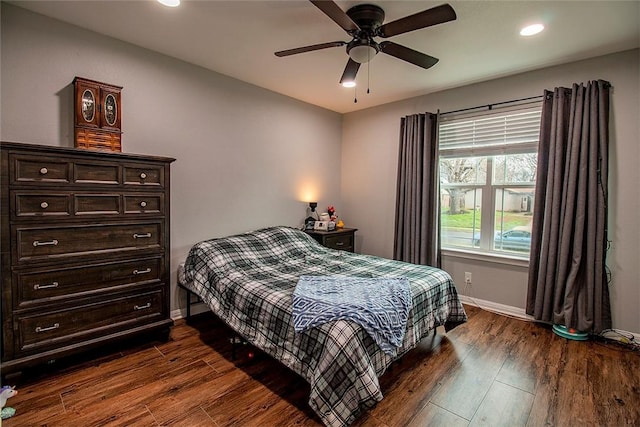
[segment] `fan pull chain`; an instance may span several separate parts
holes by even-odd
[[[354,103],[355,103],[359,102],[357,100],[357,86],[358,85],[354,86]]]
[[[365,93],[369,94],[370,92],[370,65],[371,57],[370,58],[371,52],[372,51],[368,50],[368,54],[367,71],[367,92]]]

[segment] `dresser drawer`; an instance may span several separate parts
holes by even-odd
[[[164,206],[164,194],[125,194],[124,197],[125,214],[163,214],[165,209]]]
[[[17,293],[14,309],[21,309],[37,304],[45,304],[77,298],[101,293],[121,290],[144,283],[161,282],[164,265],[162,257],[136,259],[135,261],[126,261],[77,266],[60,266],[24,271],[14,272],[14,281]]]
[[[325,237],[324,244],[328,248],[344,250],[349,251],[353,251],[354,245],[353,238],[353,234],[342,234],[344,235],[329,236]]]
[[[54,258],[82,256],[119,252],[124,253],[141,249],[160,251],[163,247],[164,238],[162,221],[130,224],[117,224],[86,226],[55,227],[41,228],[21,226],[13,226],[16,238],[17,246],[15,253],[16,261],[21,262],[44,260],[50,260]]]
[[[78,161],[80,160],[74,162],[74,183],[80,184],[97,185],[117,185],[121,183],[120,168],[118,164],[112,162],[86,161]]]
[[[11,182],[16,183],[39,183],[60,184],[69,183],[71,179],[71,175],[72,163],[67,160],[60,160],[43,158],[40,156],[17,155],[10,158],[10,166],[13,172]]]
[[[139,324],[149,323],[166,317],[167,313],[163,303],[164,299],[164,289],[158,288],[139,294],[118,297],[82,305],[57,311],[53,311],[31,315],[15,315],[15,322],[18,326],[19,334],[16,344],[16,352],[21,353],[44,349],[44,347],[56,347],[97,338],[120,330],[124,327],[132,327]]]
[[[13,192],[11,200],[13,205],[11,210],[13,218],[48,217],[58,218],[65,217],[70,217],[72,214],[72,200],[70,194],[58,193],[23,193]]]
[[[86,194],[76,193],[74,196],[74,214],[79,216],[88,215],[113,216],[119,215],[122,211],[121,204],[121,194]]]
[[[125,185],[137,186],[164,187],[164,168],[160,166],[143,164],[128,164],[123,167],[124,181]]]

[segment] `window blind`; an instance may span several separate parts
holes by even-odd
[[[537,151],[539,135],[541,111],[540,107],[534,107],[514,111],[484,114],[480,116],[448,119],[442,121],[439,127],[439,141],[440,155],[445,157],[449,156],[472,155],[492,155],[508,153],[520,153]]]

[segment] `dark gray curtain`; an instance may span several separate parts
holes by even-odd
[[[607,244],[607,211],[609,112],[610,83],[603,81],[593,81],[586,84],[574,84],[572,89],[557,88],[552,92],[546,91],[542,112],[531,252],[526,312],[536,319],[595,334],[611,327],[611,318],[607,276],[605,261]]]
[[[439,194],[437,135],[438,116],[430,113],[407,116],[401,119],[397,185],[394,243],[394,259],[412,263],[440,267]]]

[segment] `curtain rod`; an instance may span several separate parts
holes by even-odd
[[[494,106],[499,106],[501,105],[514,103],[523,101],[527,101],[537,99],[543,99],[545,95],[538,95],[540,96],[535,96],[517,99],[509,101],[505,101],[496,103],[483,105],[467,108],[461,109],[440,113],[439,114],[440,116],[450,114],[468,111],[484,108],[488,108],[488,110],[492,110]]]

